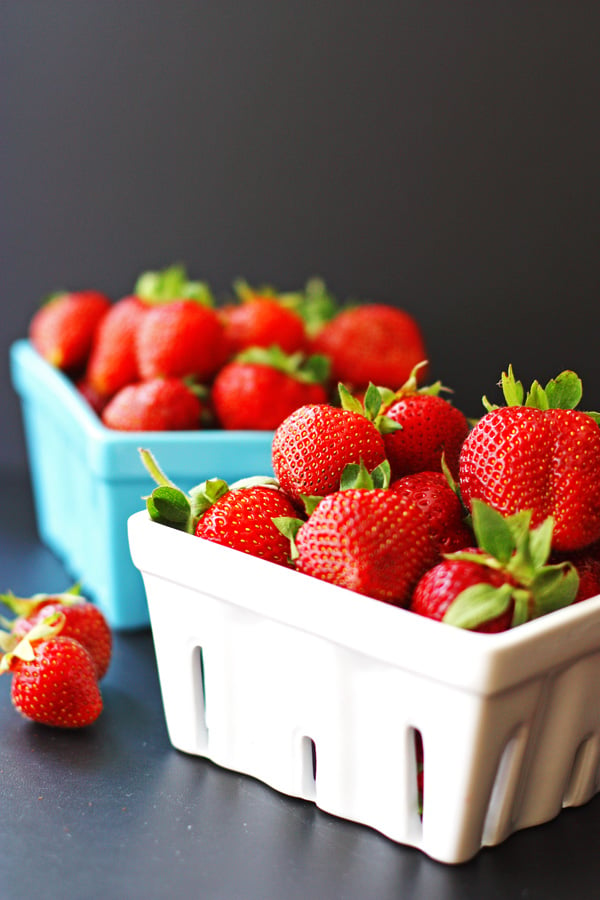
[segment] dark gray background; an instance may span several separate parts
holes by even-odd
[[[312,274],[320,274],[340,298],[355,297],[394,303],[412,312],[422,324],[435,374],[455,389],[455,402],[470,415],[479,414],[481,393],[496,395],[494,384],[509,361],[524,380],[545,380],[564,368],[577,368],[587,387],[583,406],[600,408],[600,367],[597,363],[600,266],[599,237],[600,83],[598,2],[481,2],[297,0],[178,2],[1,0],[1,113],[0,358],[1,464],[18,464],[24,457],[19,408],[9,380],[8,345],[23,335],[41,297],[55,288],[99,287],[115,298],[129,292],[139,271],[182,259],[193,274],[224,292],[238,275],[287,289],[298,287]]]

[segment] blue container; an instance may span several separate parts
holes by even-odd
[[[186,432],[120,432],[106,428],[68,378],[44,361],[27,340],[18,341],[11,347],[11,375],[14,388],[20,397],[39,537],[58,556],[73,579],[82,583],[82,592],[96,602],[114,629],[138,629],[150,626],[142,577],[131,561],[127,531],[127,517],[145,507],[144,497],[156,486],[143,465],[138,451],[141,446],[151,450],[165,474],[184,491],[213,476],[231,482],[250,475],[272,475],[271,456],[272,432],[232,432],[214,430]]]

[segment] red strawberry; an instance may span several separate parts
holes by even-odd
[[[103,410],[106,405],[108,398],[98,393],[86,379],[84,374],[84,376],[75,382],[75,386],[78,391],[97,415],[101,416]]]
[[[228,304],[220,310],[231,355],[235,355],[247,348],[256,346],[266,348],[277,346],[289,354],[306,349],[307,337],[303,319],[292,309],[287,307],[276,294],[258,294],[242,283],[238,283],[238,289],[242,302],[238,304]]]
[[[86,371],[86,381],[97,395],[106,398],[112,397],[119,390],[129,384],[138,381],[140,377],[136,353],[136,334],[143,317],[149,308],[141,299],[135,296],[127,296],[116,302],[103,319],[95,335]]]
[[[195,530],[196,536],[285,566],[289,564],[290,543],[273,522],[273,518],[296,516],[296,511],[289,499],[279,490],[273,487],[257,485],[230,489],[212,504],[199,520]]]
[[[579,578],[579,588],[575,601],[577,602],[594,597],[600,594],[600,540],[580,550],[567,554],[553,554],[553,561],[557,563],[568,561],[575,565]]]
[[[289,356],[275,347],[268,349],[255,347],[246,351],[224,366],[216,376],[212,389],[212,404],[220,425],[227,430],[273,430],[289,415],[300,406],[313,403],[325,403],[328,398],[322,382],[326,374],[317,372],[316,359],[314,369],[310,360],[303,367],[300,355]]]
[[[136,349],[139,372],[144,380],[159,377],[192,377],[201,383],[210,380],[225,361],[227,351],[224,328],[215,310],[194,300],[175,300],[168,303],[152,307],[143,317],[136,334]]]
[[[472,531],[465,522],[466,512],[460,500],[442,472],[423,471],[408,475],[391,483],[390,488],[398,493],[406,495],[423,511],[427,518],[430,536],[438,547],[440,555],[457,551],[471,545],[473,541]]]
[[[384,435],[386,454],[391,466],[393,480],[415,472],[441,470],[442,455],[453,477],[458,479],[460,450],[470,428],[465,415],[439,394],[443,388],[440,382],[426,388],[417,389],[417,366],[401,389],[396,392],[382,390],[384,412],[387,417],[400,425],[400,429]]]
[[[96,291],[88,290],[55,295],[39,308],[30,321],[29,336],[34,348],[52,365],[69,373],[83,367],[87,360],[95,333],[100,323],[110,308],[110,300],[103,294]]]
[[[500,408],[487,404],[489,411],[472,430],[464,442],[460,457],[460,489],[465,504],[470,507],[474,499],[480,499],[507,515],[522,510],[531,510],[534,527],[550,515],[555,521],[553,546],[556,551],[574,551],[600,538],[600,430],[592,414],[574,410],[581,397],[581,382],[573,372],[564,372],[543,389],[535,381],[525,400],[523,388],[510,369],[502,378],[507,406]]]
[[[416,365],[427,358],[424,342],[419,326],[413,317],[403,310],[383,304],[368,304],[341,311],[318,332],[312,344],[313,352],[325,355],[331,359],[333,380],[345,382],[353,391],[364,388],[371,382],[394,389],[398,388],[406,381]],[[421,370],[421,378],[426,374]]]
[[[11,697],[15,708],[25,717],[39,723],[54,727],[71,728],[85,727],[97,719],[103,708],[102,699],[98,685],[94,663],[88,652],[76,639],[60,636],[32,642],[33,658],[29,660],[21,659],[14,655],[9,667],[13,674]]]
[[[164,475],[150,451],[142,449],[140,453],[143,462],[150,474],[158,485],[147,499],[147,509],[152,519],[161,524],[191,533],[210,541],[283,565],[289,565],[290,544],[274,523],[273,518],[297,516],[296,509],[279,488],[273,478],[257,476],[230,486],[222,479],[210,479],[194,488],[187,496]]]
[[[531,529],[532,517],[528,511],[506,518],[480,501],[473,501],[473,525],[477,540],[477,547],[464,549],[447,557],[424,574],[416,586],[410,605],[412,611],[421,615],[468,629],[485,632],[499,632],[572,603],[577,593],[579,580],[575,569],[570,563],[548,564],[552,538],[552,520],[548,519],[535,529]]]
[[[310,404],[298,408],[277,427],[272,444],[272,464],[275,475],[282,489],[298,503],[302,495],[324,496],[339,489],[341,475],[347,464],[363,462],[370,472],[386,458],[383,438],[374,422],[368,418],[366,412],[358,412],[357,407],[340,409],[327,404],[318,405]]]
[[[202,409],[201,402],[194,392],[179,378],[153,378],[123,388],[108,402],[102,413],[102,422],[109,428],[125,431],[159,431],[192,430],[200,428]]]
[[[297,571],[394,605],[404,605],[409,601],[413,588],[422,574],[436,562],[440,551],[430,536],[427,516],[411,498],[384,487],[369,486],[359,488],[348,487],[325,496],[297,531],[293,556]]]
[[[112,651],[112,636],[110,628],[102,612],[93,604],[73,594],[39,595],[27,599],[15,598],[10,595],[5,595],[0,598],[15,611],[19,614],[12,624],[11,632],[21,639],[41,622],[54,614],[62,613],[59,635],[75,639],[87,649],[93,659],[98,680],[103,678],[109,667]]]

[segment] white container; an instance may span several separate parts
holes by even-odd
[[[144,579],[170,741],[181,751],[206,757],[222,766],[257,778],[283,793],[315,802],[324,811],[371,827],[444,863],[460,863],[473,857],[482,846],[498,844],[516,830],[547,822],[565,806],[583,805],[600,789],[600,596],[500,634],[479,634],[441,624],[287,569],[155,523],[142,511],[128,519],[130,551]],[[424,749],[424,813],[419,813],[414,732],[421,732]]]

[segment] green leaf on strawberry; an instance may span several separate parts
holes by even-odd
[[[159,271],[148,271],[141,274],[136,281],[134,288],[134,294],[149,304],[162,304],[174,300],[191,299],[210,307],[214,307],[214,298],[207,283],[200,281],[193,281],[188,278],[186,268],[181,264],[175,264]]]
[[[538,380],[534,380],[526,394],[522,382],[515,378],[513,367],[509,364],[508,371],[502,373],[500,384],[507,407],[523,406],[540,410],[559,409],[576,409],[581,401],[583,393],[582,379],[572,370],[565,370],[551,380],[543,387]],[[484,396],[481,401],[488,412],[500,409],[498,405],[492,403]],[[585,412],[596,421],[600,423],[600,413],[594,412]]]

